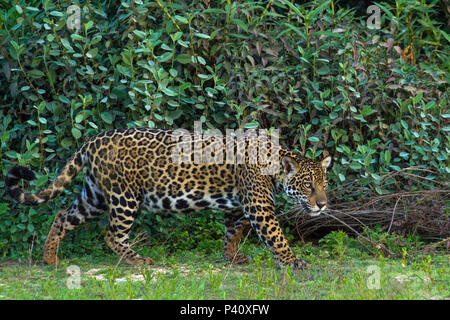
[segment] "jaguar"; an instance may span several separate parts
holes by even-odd
[[[129,241],[130,230],[140,208],[153,212],[165,211],[184,214],[209,209],[224,213],[225,234],[223,255],[225,259],[234,263],[244,263],[249,261],[249,257],[239,252],[238,245],[246,228],[251,226],[281,266],[291,266],[298,269],[308,266],[305,261],[295,256],[284,235],[275,214],[275,195],[283,191],[310,215],[320,214],[327,206],[327,171],[332,159],[324,150],[325,157],[319,161],[308,159],[289,149],[262,138],[259,134],[229,137],[211,136],[207,138],[191,133],[180,136],[176,130],[141,128],[127,128],[107,131],[86,139],[82,146],[73,154],[60,173],[43,191],[26,194],[18,183],[22,180],[32,181],[37,177],[28,167],[13,166],[7,175],[5,182],[6,191],[16,202],[26,205],[38,205],[53,199],[69,185],[82,169],[86,169],[83,189],[70,206],[56,214],[44,246],[43,259],[46,264],[58,264],[57,248],[67,233],[86,222],[99,216],[105,211],[109,211],[106,235],[106,245],[127,263],[132,265],[153,264],[153,260],[134,251]],[[221,161],[220,154],[229,156],[226,161]],[[264,159],[258,155],[265,152],[269,155]]]

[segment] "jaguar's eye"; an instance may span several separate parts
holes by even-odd
[[[307,189],[311,189],[312,185],[311,183],[305,183],[304,185]]]

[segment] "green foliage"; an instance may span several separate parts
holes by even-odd
[[[324,248],[331,250],[331,253],[339,258],[339,261],[342,261],[344,254],[346,250],[345,245],[345,243],[349,241],[349,239],[348,235],[344,232],[340,230],[338,231],[334,231],[330,233],[321,239],[319,242],[323,244]]]
[[[365,232],[369,237],[378,243],[382,244],[392,252],[395,253],[400,253],[404,256],[410,252],[418,251],[419,248],[423,247],[424,244],[418,236],[411,235],[405,236],[400,235],[393,233],[391,234],[383,231],[377,226],[372,229],[366,229]]]
[[[20,251],[25,251],[29,248],[23,246],[23,243],[27,243],[34,240],[29,238],[32,238],[36,236],[36,228],[40,228],[44,226],[48,218],[45,216],[38,214],[35,209],[29,211],[28,215],[21,215],[11,216],[7,203],[0,203],[0,231],[2,235],[0,239],[0,252],[4,253],[9,251],[13,252]]]
[[[448,180],[449,167],[448,84],[449,78],[448,35],[439,19],[440,9],[436,0],[430,4],[416,0],[402,0],[381,3],[382,29],[372,30],[366,27],[367,16],[357,16],[352,9],[339,8],[334,1],[315,1],[300,5],[290,1],[163,1],[77,1],[81,15],[81,29],[68,30],[68,2],[9,0],[0,3],[0,107],[2,118],[0,122],[0,198],[5,199],[3,177],[14,163],[33,167],[39,178],[28,187],[32,190],[42,188],[57,175],[59,169],[87,137],[107,129],[129,126],[139,126],[193,129],[193,121],[200,120],[207,127],[226,129],[257,127],[281,129],[281,142],[294,147],[308,157],[316,157],[326,148],[335,158],[330,174],[330,189],[358,178],[362,189],[376,189],[380,194],[392,191],[380,185],[380,175],[410,166],[422,166],[440,173],[428,178]],[[13,244],[24,240],[29,247],[34,238],[37,247],[42,245],[54,210],[46,206],[27,208],[10,203],[9,199],[1,203],[0,254],[4,255],[19,251]],[[78,185],[68,194],[70,198],[81,189]],[[182,224],[192,222],[187,218],[174,218]],[[147,223],[152,225],[157,216],[149,215]],[[175,233],[177,240],[182,241],[182,234]],[[68,204],[56,203],[59,208]]]
[[[143,229],[150,237],[149,243],[159,245],[165,245],[168,250],[178,250],[176,249],[186,250],[196,248],[202,249],[207,253],[219,251],[221,252],[223,244],[224,226],[224,218],[222,213],[208,211],[201,213],[195,213],[187,215],[176,215],[167,213],[153,212],[143,212],[136,220],[137,229]]]

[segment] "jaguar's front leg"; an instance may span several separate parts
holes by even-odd
[[[273,184],[269,176],[265,176],[259,175],[257,170],[249,170],[247,168],[241,172],[244,178],[239,182],[239,190],[240,200],[243,206],[245,217],[249,219],[252,227],[274,256],[281,266],[291,266],[295,269],[301,269],[306,267],[307,263],[303,260],[297,258],[293,253],[289,245],[275,216],[273,193]]]
[[[261,207],[258,205],[251,205],[244,209],[244,211],[248,217],[252,227],[258,235],[261,240],[265,243],[268,248],[274,255],[280,266],[285,266],[289,265],[296,269],[306,268],[307,264],[304,260],[298,259],[293,253],[274,214],[273,206],[267,206]]]

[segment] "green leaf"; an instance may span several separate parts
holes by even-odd
[[[15,151],[7,151],[3,153],[8,157],[12,159],[17,159],[18,155],[17,157],[17,152]]]
[[[319,36],[324,35],[326,36],[337,37],[341,38],[345,36],[345,34],[343,33],[335,33],[331,31],[327,30],[323,30],[325,31],[319,31],[312,33],[312,36]]]
[[[172,48],[166,44],[164,42],[161,46],[161,48],[167,51],[173,51],[173,48]]]
[[[407,123],[407,122],[402,119],[401,121],[400,119],[400,122],[403,128],[407,130],[409,129],[409,127]]]
[[[329,1],[321,1],[319,6],[312,11],[309,12],[308,15],[311,20],[314,21],[315,17],[327,7],[328,7],[331,0],[327,0]]]
[[[175,120],[179,118],[183,113],[184,112],[180,109],[179,109],[169,112],[169,117],[173,120]]]
[[[84,119],[84,114],[82,113],[78,113],[80,114],[77,114],[75,118],[75,122],[78,123],[82,122]]]
[[[253,122],[249,122],[244,124],[244,128],[249,129],[257,128],[259,127],[259,123],[256,121],[251,121]]]
[[[175,34],[171,34],[170,36],[173,42],[176,42],[177,41],[182,37],[183,33],[181,32],[176,32]]]
[[[72,34],[71,35],[71,39],[77,41],[85,41],[85,38],[82,36],[78,34],[74,33]]]
[[[180,105],[177,101],[173,100],[169,100],[168,99],[167,104],[173,107],[179,107]]]
[[[394,20],[395,18],[394,14],[388,9],[379,3],[377,2],[375,2],[376,5],[384,11],[387,15],[389,20]]]
[[[90,44],[91,46],[95,45],[101,41],[102,37],[102,35],[97,35],[91,40]]]
[[[56,17],[62,17],[65,15],[61,12],[57,11],[51,11],[49,14]]]
[[[290,29],[299,35],[302,39],[302,40],[306,40],[307,38],[305,34],[306,33],[303,33],[300,29],[295,26],[292,25],[288,23],[284,23],[282,24],[286,26]]]
[[[200,33],[195,33],[194,35],[200,38],[206,39],[210,39],[210,36],[206,34]]]
[[[158,61],[161,62],[165,62],[172,58],[173,53],[171,52],[166,52],[162,54],[163,55],[157,57]]]
[[[46,185],[48,181],[48,177],[47,175],[43,175],[37,179],[35,183],[36,183],[36,187],[39,188],[40,188]]]
[[[405,152],[400,152],[399,156],[406,160],[408,160],[409,156],[409,153]]]
[[[95,73],[92,68],[88,65],[86,65],[86,74],[92,75],[96,74]]]
[[[247,26],[242,20],[238,19],[233,19],[231,20],[235,23],[240,27],[246,32],[248,32],[248,28]]]
[[[70,104],[71,102],[67,97],[63,95],[59,95],[58,98],[58,100],[66,104]]]
[[[165,87],[161,87],[161,91],[163,91],[166,95],[171,96],[177,96],[178,94],[178,93],[170,89]]]
[[[16,11],[20,14],[24,13],[23,12],[23,10],[21,6],[16,4],[15,7]]]
[[[189,23],[187,18],[179,15],[175,15],[174,18],[178,21],[184,24],[188,24]]]
[[[92,20],[88,21],[85,25],[85,29],[88,30],[94,25],[94,22]]]
[[[289,6],[297,15],[303,18],[304,18],[304,14],[300,11],[300,9],[296,7],[296,6],[289,1],[287,0],[282,1]]]
[[[449,43],[450,41],[450,37],[445,31],[440,29],[439,32],[440,30],[440,32]]]
[[[205,10],[201,13],[207,13],[220,14],[224,14],[226,13],[225,10],[217,8],[209,8]]]
[[[64,38],[61,38],[61,42],[62,44],[66,49],[69,53],[73,53],[74,51],[68,40]]]
[[[179,72],[175,69],[170,69],[169,72],[171,76],[175,78],[176,76],[177,78],[178,73]]]
[[[176,61],[181,63],[183,64],[187,64],[193,62],[192,60],[192,56],[188,54],[180,54],[176,57]]]
[[[381,190],[380,186],[376,186],[375,189],[378,194],[382,195],[383,193],[382,188]]]
[[[61,142],[61,146],[65,148],[69,148],[72,144],[73,142],[71,138],[64,138]]]
[[[180,39],[176,41],[178,42],[177,43],[186,48],[190,47],[189,46],[189,43]]]
[[[330,69],[329,66],[325,65],[323,66],[318,70],[318,74],[321,75],[326,75],[330,73]]]
[[[86,57],[90,58],[94,58],[96,57],[98,52],[98,48],[94,48],[90,50],[86,53]]]
[[[374,112],[370,106],[367,106],[363,108],[360,112],[363,117],[365,117],[370,115]]]
[[[146,37],[146,33],[142,31],[138,30],[134,30],[133,33],[140,38],[143,39]]]
[[[43,72],[39,70],[35,69],[28,72],[28,74],[33,78],[40,78],[45,75],[44,72]]]
[[[27,10],[36,12],[40,12],[40,9],[35,7],[31,7],[30,6],[26,7]]]
[[[385,163],[390,163],[391,159],[391,154],[389,150],[386,150],[384,154],[384,159]]]
[[[191,87],[192,84],[189,82],[184,82],[186,83],[182,83],[179,87],[180,92],[181,91]]]
[[[359,163],[355,162],[352,162],[349,166],[351,169],[356,171],[362,168],[362,167]]]
[[[100,114],[102,120],[107,123],[110,124],[112,124],[114,119],[113,115],[109,111],[105,111]]]
[[[200,56],[197,56],[197,58],[200,64],[205,65],[206,65],[206,62],[204,58]]]
[[[97,129],[98,129],[98,127],[95,123],[91,122],[88,122],[88,123],[92,128]]]
[[[79,139],[81,138],[82,134],[80,130],[76,128],[72,128],[71,132],[72,132],[73,137],[78,140]]]

